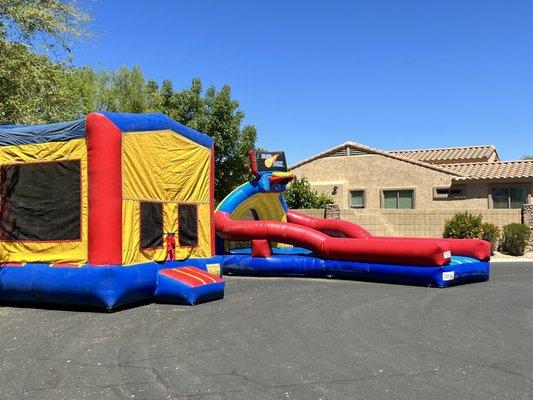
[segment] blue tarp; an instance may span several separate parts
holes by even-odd
[[[76,120],[43,125],[0,125],[0,146],[4,146],[30,144],[36,144],[49,142],[66,141],[85,137],[85,118]],[[171,130],[207,148],[211,148],[213,144],[213,139],[209,136],[188,127],[176,121],[161,113],[123,113],[101,112],[105,116],[124,133],[139,131]]]
[[[85,137],[85,119],[78,119],[78,120],[41,125],[0,125],[0,146],[5,146],[29,144],[36,144],[57,141],[65,141]]]

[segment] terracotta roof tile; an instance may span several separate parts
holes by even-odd
[[[522,160],[518,161],[483,162],[460,164],[447,164],[445,168],[453,170],[463,176],[460,177],[455,177],[454,180],[465,180],[488,179],[508,179],[533,178],[533,160]]]
[[[298,167],[318,159],[323,158],[336,152],[346,147],[354,148],[361,151],[384,156],[406,162],[426,168],[446,173],[451,175],[460,176],[461,174],[444,166],[436,165],[416,160],[416,159],[405,157],[381,150],[355,142],[349,141],[326,150],[290,166],[289,169],[292,170]]]
[[[403,153],[412,151],[388,152],[358,143],[349,141],[337,146],[333,147],[315,155],[290,166],[289,169],[293,169],[318,159],[329,156],[347,147],[360,151],[384,156],[427,168],[453,175],[453,181],[493,179],[533,179],[533,160],[505,161],[499,161],[495,148],[492,146],[478,146],[458,148],[438,149],[429,149],[428,152],[441,152],[434,157],[456,157],[460,155],[464,161],[470,157],[474,158],[482,154],[488,154],[490,148],[498,161],[484,162],[463,162],[447,164],[439,163],[434,164],[430,161],[424,162],[415,158],[409,157]],[[413,150],[417,152],[422,152],[425,150]]]
[[[414,159],[419,161],[438,164],[485,161],[493,157],[495,161],[500,161],[495,147],[491,145],[482,145],[480,146],[454,147],[448,148],[421,149],[413,150],[402,150],[390,151],[389,153],[400,156]]]

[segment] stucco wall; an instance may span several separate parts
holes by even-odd
[[[342,208],[349,208],[349,190],[365,190],[366,210],[372,210],[381,209],[381,189],[413,189],[415,193],[415,209],[479,209],[488,208],[488,187],[486,183],[466,183],[461,185],[466,186],[466,197],[462,199],[453,199],[433,200],[433,188],[450,186],[453,175],[423,167],[407,162],[380,155],[359,155],[357,156],[329,157],[318,159],[293,169],[297,177],[306,176],[313,187],[320,192],[331,194],[334,186],[338,187],[337,193],[334,197],[337,204]]]

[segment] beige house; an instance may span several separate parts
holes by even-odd
[[[354,142],[347,142],[290,166],[290,170],[300,177],[305,176],[317,191],[332,194],[341,208],[376,210],[376,209],[417,209],[421,210],[444,209],[506,209],[521,208],[523,204],[533,204],[533,160],[509,161],[501,161],[494,146],[478,146],[414,150],[384,151]]]

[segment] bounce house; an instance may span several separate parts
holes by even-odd
[[[489,277],[490,243],[483,240],[381,237],[377,237],[356,224],[344,220],[314,218],[287,208],[283,195],[287,184],[295,177],[287,170],[284,152],[273,152],[251,151],[250,156],[251,168],[255,178],[236,189],[220,203],[215,214],[216,229],[219,240],[218,253],[227,255],[223,261],[223,274],[266,276],[296,276],[329,277],[440,287],[444,287],[471,282],[486,281]],[[235,242],[246,242],[239,248],[231,244]]]
[[[210,137],[176,122],[162,114],[125,114],[104,112],[90,114],[81,120],[38,126],[0,126],[0,300],[49,302],[89,305],[110,309],[133,302],[151,300],[191,304],[222,298],[225,284],[220,277],[220,266],[215,255],[215,235],[213,221],[214,165],[213,141]]]

